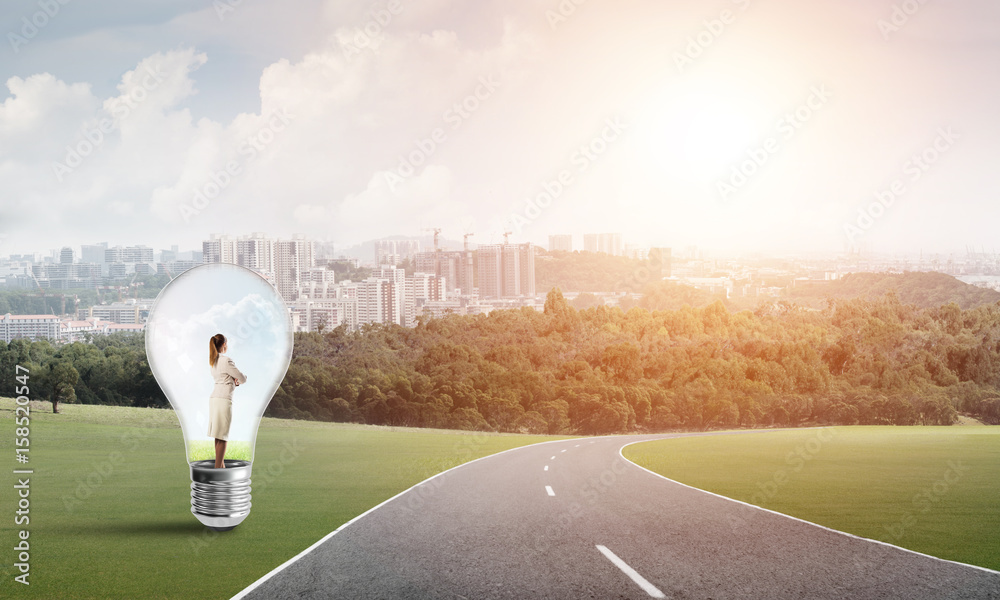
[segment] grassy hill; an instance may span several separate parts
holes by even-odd
[[[788,291],[787,299],[800,304],[817,305],[825,304],[826,299],[868,298],[881,296],[890,291],[895,291],[903,304],[914,304],[921,308],[931,308],[954,302],[964,309],[1000,302],[1000,292],[969,285],[949,275],[941,273],[908,272],[901,274],[871,273],[851,273],[837,281],[819,284],[799,284]]]

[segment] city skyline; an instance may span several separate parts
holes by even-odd
[[[996,90],[1000,7],[983,0],[948,4],[778,1],[608,5],[589,3],[482,2],[474,15],[450,1],[428,4],[305,1],[294,9],[265,3],[128,5],[110,2],[87,11],[71,2],[32,30],[38,3],[18,0],[0,10],[0,29],[8,33],[2,70],[7,89],[0,103],[0,180],[7,194],[0,206],[0,255],[91,243],[133,231],[153,247],[192,246],[224,223],[246,232],[265,228],[282,237],[297,232],[347,246],[380,237],[381,232],[437,227],[460,234],[476,230],[481,245],[512,231],[512,241],[544,245],[549,232],[618,231],[638,245],[702,246],[720,252],[838,252],[857,245],[878,252],[957,252],[969,245],[990,247],[1000,208],[992,200],[991,158],[998,154],[1000,119],[990,101]]]
[[[801,257],[818,256],[830,258],[849,255],[916,257],[959,257],[969,255],[1000,256],[997,246],[985,244],[965,244],[947,251],[933,251],[923,247],[881,252],[872,251],[864,247],[847,251],[830,250],[797,251],[772,251],[740,250],[729,252],[697,244],[672,246],[705,256],[720,257]],[[31,250],[0,246],[0,259],[5,260],[10,256],[37,256],[42,261],[49,259],[59,263],[60,255],[66,247],[72,248],[74,263],[91,262],[83,259],[79,250],[83,247],[97,247],[106,244],[108,249],[121,248],[147,248],[157,255],[163,252],[176,252],[181,255],[201,252],[202,239],[189,248],[168,241],[165,247],[148,245],[122,238],[114,242],[104,240],[87,242],[82,244],[60,244],[42,249]],[[427,246],[422,248],[421,252],[428,252],[431,245],[432,236],[423,234],[390,234],[347,246],[341,246],[333,242],[312,238],[315,243],[332,244],[335,255],[345,258],[351,258],[369,244],[374,245],[373,256],[378,256],[377,244],[384,242],[422,242],[426,240]],[[589,235],[616,235],[578,232],[573,234],[545,234],[543,243],[531,245],[548,251],[593,252],[616,254],[600,250],[587,250],[585,238]],[[616,255],[626,255],[629,249],[649,249],[663,246],[670,247],[670,243],[656,244],[636,244],[623,237],[621,248],[624,250]],[[462,243],[458,236],[442,235],[442,242],[448,244],[446,251],[455,253]],[[569,251],[562,247],[551,248],[553,238],[565,238],[572,237],[572,246]],[[222,234],[214,232],[208,236],[221,235],[235,238],[254,235],[258,232],[245,231]],[[471,249],[503,242],[470,243]],[[290,239],[299,233],[294,232],[286,236],[278,236],[268,232],[268,237],[283,237]],[[381,264],[376,257],[370,264],[377,266]]]

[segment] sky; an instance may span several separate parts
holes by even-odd
[[[717,0],[564,0],[188,1],[7,0],[0,13],[0,252],[2,256],[98,242],[196,250],[211,232],[239,235],[260,231],[282,238],[298,232],[343,247],[391,235],[417,236],[434,227],[453,240],[474,232],[473,242],[528,241],[545,245],[549,234],[582,233],[621,232],[627,244],[683,247],[693,245],[722,252],[960,252],[970,246],[992,250],[1000,214],[993,164],[1000,155],[1000,112],[995,107],[1000,82],[1000,5],[993,0]]]

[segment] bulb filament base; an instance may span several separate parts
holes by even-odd
[[[251,510],[251,462],[239,460],[224,460],[225,469],[215,469],[213,460],[204,460],[190,463],[191,477],[191,510],[201,523],[214,530],[223,531],[232,529],[244,520]]]

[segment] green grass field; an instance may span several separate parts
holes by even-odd
[[[853,534],[890,543],[938,557],[1000,570],[1000,427],[969,426],[965,427],[839,427],[822,430],[777,431],[664,440],[631,445],[623,453],[628,459],[676,481]]]
[[[214,442],[209,440],[191,440],[188,445],[189,460],[193,461],[210,460],[215,460],[215,455]],[[227,444],[225,455],[225,459],[230,460],[250,460],[252,453],[249,442],[230,440]]]
[[[173,411],[100,406],[61,405],[62,414],[53,415],[48,403],[32,403],[30,467],[35,470],[30,483],[30,587],[13,582],[15,555],[15,500],[13,400],[0,399],[0,453],[6,466],[0,503],[0,542],[4,577],[0,585],[0,598],[228,598],[353,517],[426,478],[468,460],[531,443],[557,438],[406,429],[265,419],[259,430],[253,472],[253,508],[247,520],[234,530],[220,534],[203,528],[190,512],[190,479],[181,431]]]

